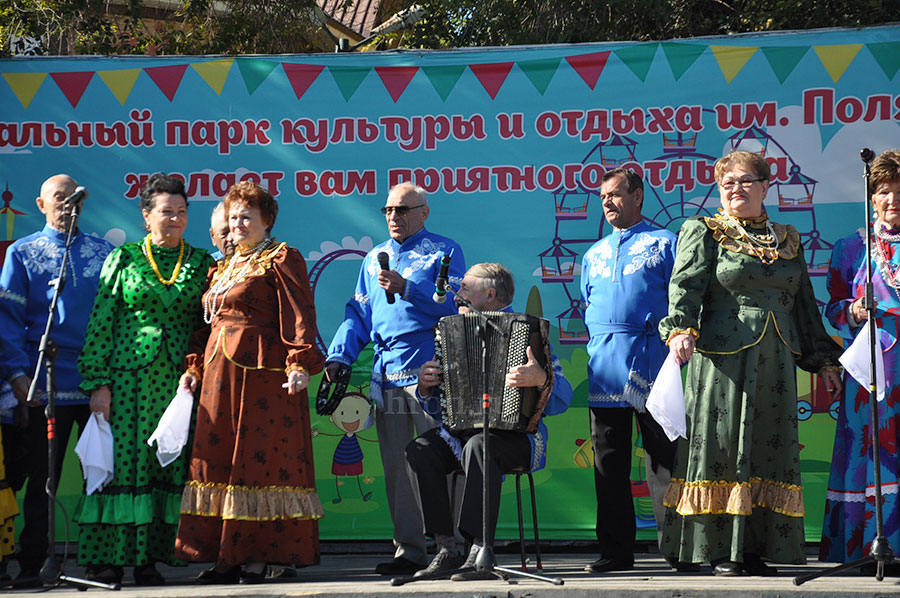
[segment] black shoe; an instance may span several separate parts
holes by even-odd
[[[745,573],[752,576],[778,576],[777,568],[768,565],[760,559],[759,555],[745,554],[745,560],[742,566]]]
[[[240,575],[239,584],[257,584],[264,583],[266,580],[267,567],[264,567],[261,572],[251,572],[244,570]]]
[[[40,566],[27,566],[22,568],[12,584],[12,589],[32,589],[44,587],[40,579]]]
[[[506,575],[499,572],[495,573],[486,569],[466,571],[452,575],[450,579],[453,581],[469,581],[488,580],[507,579]]]
[[[602,557],[584,567],[585,571],[593,573],[599,573],[619,571],[625,571],[633,569],[634,563],[632,556],[630,559],[622,558]]]
[[[403,556],[397,557],[390,561],[381,563],[376,566],[375,571],[377,574],[387,576],[399,576],[412,575],[426,566],[415,563]]]
[[[200,573],[195,582],[200,585],[227,584],[234,584],[238,583],[241,577],[241,568],[238,564],[229,569],[219,572],[214,566]]]
[[[268,567],[267,579],[273,580],[278,579],[296,578],[298,575],[296,567],[292,565],[277,565]]]
[[[122,566],[106,565],[95,565],[87,568],[85,577],[89,580],[112,585],[121,583],[124,573]]]
[[[713,566],[713,574],[716,576],[730,577],[735,576],[740,576],[744,574],[744,571],[740,563],[729,561],[723,561]]]
[[[678,561],[673,557],[665,556],[665,560],[669,566],[677,572],[687,573],[700,572],[700,565],[696,563],[691,563]]]
[[[133,575],[136,586],[161,586],[166,584],[165,578],[155,567],[154,563],[151,563],[134,567]]]
[[[460,568],[466,559],[460,554],[451,554],[447,549],[441,549],[427,567],[416,572],[413,576],[418,577],[429,574],[455,570]]]

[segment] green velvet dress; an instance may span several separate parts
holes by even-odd
[[[688,440],[679,440],[675,468],[664,502],[666,512],[661,547],[663,554],[683,562],[744,561],[747,553],[775,562],[805,563],[802,490],[797,425],[796,366],[814,373],[827,365],[835,365],[842,349],[824,331],[797,231],[791,226],[773,225],[780,246],[763,256],[720,216],[687,220],[681,229],[669,292],[669,315],[659,324],[662,339],[687,330],[697,333],[696,351],[688,364],[685,391]],[[741,220],[742,225],[756,235],[766,235],[765,215],[760,219]]]
[[[111,392],[110,423],[114,439],[114,478],[99,492],[82,497],[76,516],[80,527],[78,562],[85,565],[141,565],[157,562],[174,564],[173,553],[180,503],[190,455],[184,455],[163,469],[147,441],[176,391],[191,333],[203,326],[200,299],[205,289],[207,271],[213,262],[205,250],[185,246],[184,262],[174,284],[166,286],[159,281],[143,252],[142,243],[128,243],[114,250],[105,261],[78,366],[84,380],[81,387],[86,393],[107,384]],[[164,279],[172,276],[180,250],[153,246],[153,255]]]

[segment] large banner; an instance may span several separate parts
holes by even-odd
[[[595,503],[587,408],[586,337],[578,288],[580,258],[588,247],[608,232],[597,193],[605,170],[622,165],[642,172],[646,182],[644,218],[676,232],[686,217],[713,213],[720,206],[711,164],[734,147],[762,153],[773,165],[773,180],[765,205],[773,218],[800,230],[819,299],[825,302],[824,280],[832,244],[864,224],[861,147],[879,151],[900,145],[900,26],[651,42],[308,56],[15,58],[0,61],[0,180],[3,247],[44,225],[33,199],[45,177],[65,171],[90,190],[81,227],[118,244],[144,235],[136,199],[143,180],[156,171],[180,174],[188,182],[191,204],[187,240],[208,247],[209,212],[234,181],[253,180],[266,186],[280,199],[276,236],[301,250],[308,263],[318,311],[321,349],[327,346],[353,290],[362,255],[388,235],[380,208],[391,185],[411,179],[430,192],[429,229],[452,237],[462,245],[467,263],[501,261],[515,273],[517,291],[514,306],[551,320],[554,344],[576,393],[570,410],[549,420],[548,467],[536,474],[542,537],[593,539]],[[374,428],[356,434],[351,421],[313,416],[318,491],[326,507],[321,532],[328,539],[389,538],[391,531]],[[811,375],[799,371],[798,413],[809,541],[819,540],[834,431],[835,407]],[[655,538],[639,440],[634,448],[633,488],[642,538]],[[363,448],[363,474],[333,477],[330,470],[338,441],[349,437]],[[517,537],[513,483],[504,484],[499,539]],[[74,458],[62,494],[71,508],[80,490]],[[370,350],[355,368],[352,387],[366,393]]]

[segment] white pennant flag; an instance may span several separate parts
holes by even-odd
[[[869,321],[867,320],[851,345],[842,355],[839,360],[847,372],[864,388],[870,388],[870,364]],[[877,394],[877,400],[882,401],[885,396],[886,382],[882,347],[880,340],[880,332],[875,324],[875,336],[877,340],[875,355]]]

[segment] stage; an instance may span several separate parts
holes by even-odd
[[[582,568],[596,557],[584,548],[547,547],[551,551],[543,555],[544,574],[564,579],[563,587],[525,579],[464,582],[426,581],[395,587],[390,584],[390,579],[374,574],[375,564],[388,559],[389,546],[385,543],[352,545],[324,543],[321,565],[299,570],[295,578],[280,579],[258,585],[200,586],[193,583],[195,577],[206,566],[159,567],[170,583],[158,588],[135,587],[130,568],[126,569],[122,590],[113,595],[123,598],[163,597],[168,598],[200,598],[226,596],[259,597],[301,596],[379,598],[391,594],[409,598],[448,596],[463,598],[585,598],[607,596],[618,598],[707,598],[794,597],[815,598],[900,596],[900,577],[887,577],[882,581],[855,573],[817,579],[798,587],[792,584],[793,577],[819,569],[820,563],[812,560],[806,566],[780,566],[778,577],[715,578],[706,566],[698,573],[678,573],[670,569],[657,554],[639,554],[633,571],[603,574],[589,574]],[[519,568],[519,553],[502,551],[498,556],[499,565],[506,567]],[[52,596],[73,597],[85,595],[70,586],[50,590]],[[69,558],[65,567],[67,575],[82,576],[84,571]],[[1,590],[6,595],[25,595],[39,590]],[[10,562],[10,574],[18,573],[17,563]],[[91,594],[98,595],[107,590],[91,589]]]

